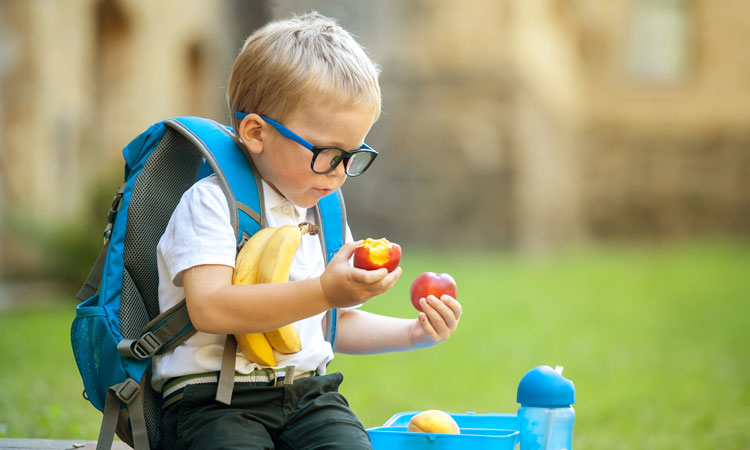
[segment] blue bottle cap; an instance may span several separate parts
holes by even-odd
[[[575,404],[575,388],[573,382],[563,377],[561,373],[563,368],[558,366],[557,370],[544,365],[535,368],[527,372],[520,381],[517,392],[517,402],[523,406],[540,407],[564,407]]]

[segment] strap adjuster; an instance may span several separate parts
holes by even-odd
[[[161,348],[163,344],[152,331],[148,331],[133,343],[132,350],[136,358],[141,359],[146,359],[154,354]]]
[[[116,193],[113,198],[110,208],[108,212],[107,219],[108,223],[113,223],[117,212],[119,208],[121,201],[124,195],[125,187],[125,183],[118,188]]]
[[[131,378],[128,378],[123,382],[116,386],[115,393],[120,400],[128,404],[136,397],[140,389],[140,385]]]
[[[105,245],[108,242],[111,236],[113,225],[123,197],[125,189],[126,184],[122,184],[118,189],[114,196],[109,210],[107,216],[107,225],[103,233]]]
[[[113,227],[113,223],[109,222],[105,228],[105,229],[102,234],[104,238],[104,242],[105,244],[110,240],[112,232]]]

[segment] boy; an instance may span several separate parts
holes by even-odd
[[[155,358],[153,384],[166,396],[183,395],[163,410],[163,442],[170,449],[320,448],[370,449],[369,436],[338,390],[342,374],[325,374],[326,365],[334,358],[331,346],[323,338],[322,319],[329,308],[342,308],[337,331],[337,350],[345,353],[362,354],[429,347],[448,338],[456,330],[462,306],[452,297],[421,299],[423,310],[416,319],[401,319],[376,315],[353,308],[390,289],[401,275],[401,269],[367,271],[353,268],[349,262],[356,245],[347,226],[347,241],[326,267],[318,236],[304,236],[296,254],[288,284],[231,285],[236,252],[236,242],[223,192],[213,177],[207,177],[186,192],[174,212],[157,248],[160,281],[159,299],[162,312],[185,298],[196,334],[173,351]],[[326,17],[313,13],[266,25],[249,37],[234,64],[228,87],[228,99],[235,132],[261,175],[268,226],[295,225],[304,221],[315,222],[313,208],[321,197],[337,190],[349,176],[355,176],[367,169],[377,153],[364,144],[365,137],[380,113],[380,92],[376,68],[350,34]],[[276,354],[278,367],[262,368],[237,352],[235,367],[237,374],[231,406],[215,402],[217,372],[220,368],[225,334],[269,331],[294,322],[302,340],[302,351],[291,355]],[[293,364],[295,376],[281,384],[275,381]]]

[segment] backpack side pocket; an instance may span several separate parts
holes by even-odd
[[[71,341],[76,362],[84,384],[85,395],[96,408],[102,411],[106,400],[106,394],[109,387],[122,381],[127,378],[117,348],[118,339],[112,333],[103,307],[99,305],[99,293],[93,296],[76,307],[76,315],[71,328]]]

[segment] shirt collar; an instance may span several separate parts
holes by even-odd
[[[272,187],[264,180],[262,180],[264,199],[266,210],[280,212],[284,206],[290,206],[295,210],[296,217],[300,222],[306,219],[308,209],[296,205],[285,198]]]

